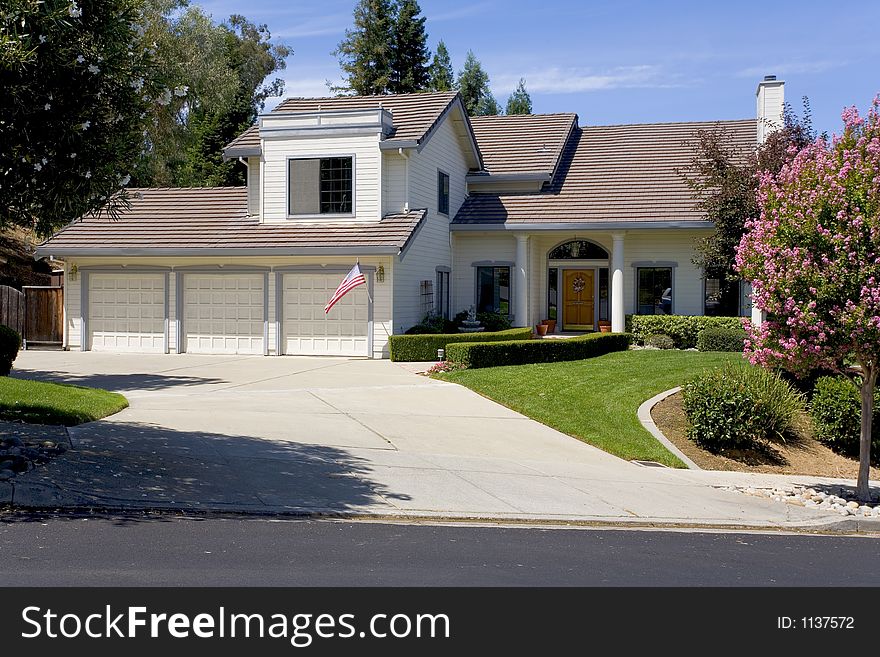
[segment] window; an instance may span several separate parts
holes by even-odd
[[[477,312],[496,312],[506,315],[510,315],[510,267],[477,267]]]
[[[449,196],[450,192],[449,187],[449,175],[442,172],[438,172],[438,212],[447,215],[449,214]]]
[[[329,158],[291,159],[288,164],[289,204],[289,215],[340,214],[351,214],[353,210],[353,196],[352,157],[330,157]]]
[[[598,320],[610,320],[609,301],[609,268],[600,268],[598,271],[599,277],[598,287],[599,295]]]
[[[552,320],[558,319],[558,268],[550,268],[548,276],[548,312],[547,317]]]
[[[443,270],[438,270],[436,273],[437,277],[436,288],[437,291],[436,296],[437,303],[436,310],[437,315],[446,319],[450,319],[450,292],[449,288],[450,272]]]
[[[587,240],[572,240],[556,247],[549,252],[549,260],[570,259],[607,260],[609,256],[607,252],[601,247]]]
[[[705,292],[704,301],[704,314],[718,316],[737,316],[740,311],[740,282],[736,280],[728,280],[723,276],[718,277],[706,277],[704,285]]]
[[[673,297],[672,282],[672,267],[647,267],[637,269],[637,313],[642,315],[663,314],[671,314]]]

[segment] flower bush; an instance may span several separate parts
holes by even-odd
[[[748,221],[736,258],[738,272],[752,283],[754,305],[768,315],[766,321],[751,327],[744,348],[752,363],[771,367],[780,365],[799,375],[821,368],[844,375],[858,387],[861,399],[860,464],[857,488],[859,499],[869,499],[868,485],[874,389],[880,364],[880,95],[874,101],[866,118],[853,107],[843,111],[844,132],[830,141],[819,139],[799,152],[777,175],[762,174],[758,194],[760,217]]]

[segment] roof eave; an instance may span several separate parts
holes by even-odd
[[[491,172],[466,174],[466,182],[471,183],[517,182],[529,182],[533,181],[544,182],[549,182],[553,176],[550,172],[541,171],[539,172],[531,172],[509,173],[492,174]]]
[[[271,256],[322,255],[398,255],[403,247],[395,244],[379,246],[345,245],[326,247],[322,246],[304,247],[149,247],[60,247],[49,245],[37,247],[36,255],[41,256],[85,257],[154,256],[178,256],[182,257],[201,256]]]
[[[715,228],[714,222],[702,220],[665,220],[661,221],[605,221],[583,222],[504,222],[482,223],[450,223],[450,230],[463,232],[472,231],[548,231],[571,230],[618,230],[641,229],[680,229],[684,228],[707,229]]]

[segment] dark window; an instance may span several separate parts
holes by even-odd
[[[439,171],[438,176],[438,212],[447,215],[449,214],[449,197],[450,193],[449,186],[449,175]]]
[[[610,320],[609,303],[609,268],[601,268],[598,270],[599,278],[598,287],[599,297],[598,320]]]
[[[549,259],[599,259],[603,260],[608,259],[608,253],[601,247],[593,243],[586,240],[574,240],[565,243],[554,248],[549,254]]]
[[[449,287],[450,273],[447,271],[437,271],[437,293],[436,297],[437,303],[436,311],[438,315],[446,319],[450,319],[450,292]]]
[[[353,209],[352,157],[331,157],[329,158],[301,159],[289,159],[289,214],[294,215],[325,214],[351,214]]]
[[[672,283],[672,268],[668,267],[637,268],[637,314],[645,315],[658,314],[671,314],[673,294]]]
[[[740,298],[741,294],[739,280],[727,280],[723,277],[706,277],[705,285],[704,314],[718,316],[738,316],[740,312]]]
[[[553,320],[558,319],[558,268],[549,268],[548,285],[548,318]]]
[[[510,315],[510,267],[477,267],[477,312],[496,312],[506,315]]]

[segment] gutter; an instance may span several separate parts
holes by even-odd
[[[555,222],[510,223],[502,222],[489,224],[473,223],[450,224],[450,231],[462,232],[475,231],[548,231],[571,230],[619,230],[642,229],[710,229],[716,227],[712,221],[678,221],[643,221],[639,222],[625,221],[599,222]]]
[[[78,257],[157,256],[178,256],[182,257],[201,256],[287,256],[310,255],[398,255],[402,248],[396,245],[386,246],[345,246],[323,247],[183,247],[158,248],[146,246],[138,247],[59,247],[55,246],[37,247],[35,255],[39,257],[47,256]]]
[[[507,182],[528,182],[532,181],[545,182],[549,182],[552,178],[552,174],[547,172],[528,172],[524,173],[518,173],[496,174],[487,173],[481,174],[466,174],[466,183],[484,183]]]

